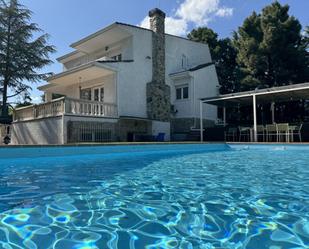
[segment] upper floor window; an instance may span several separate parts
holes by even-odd
[[[188,99],[189,97],[189,87],[188,85],[184,85],[182,86],[176,87],[176,98],[177,100]]]
[[[187,69],[188,65],[188,59],[186,55],[184,53],[182,56],[182,67],[183,69]]]
[[[122,59],[122,54],[117,54],[119,55],[112,56],[111,59],[117,61],[121,61]]]

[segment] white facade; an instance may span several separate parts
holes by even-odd
[[[113,39],[112,44],[98,43],[96,51],[87,53],[78,50],[59,60],[63,65],[65,72],[82,66],[87,63],[101,59],[105,60],[114,56],[121,55],[121,62],[113,62],[101,63],[106,65],[114,70],[109,72],[106,76],[101,77],[93,75],[92,79],[84,80],[84,72],[80,72],[75,81],[71,81],[67,86],[62,86],[61,81],[57,83],[57,87],[48,88],[49,84],[40,88],[47,93],[56,93],[65,95],[74,98],[80,98],[80,89],[93,88],[100,86],[104,87],[104,101],[117,104],[119,116],[126,116],[142,118],[147,118],[146,101],[146,84],[152,80],[152,31],[128,25],[116,23],[107,29],[106,34],[103,32],[99,35],[103,41],[104,35],[115,36],[121,36],[121,40]],[[211,62],[211,58],[208,46],[205,44],[194,42],[183,38],[170,35],[166,35],[166,84],[170,85],[171,89],[171,100],[177,111],[175,118],[198,117],[199,98],[216,95],[219,85],[214,67],[210,65],[194,71],[189,71],[194,67]],[[176,100],[176,87],[180,84],[188,84],[190,97],[184,100]],[[207,119],[211,120],[215,120],[217,116],[215,107],[210,106],[205,114]],[[182,72],[183,75],[172,76],[178,72]],[[83,42],[87,44],[91,42],[91,39]],[[92,39],[98,39],[98,37],[92,37]],[[63,82],[67,80],[63,77]],[[55,82],[51,79],[50,83]],[[119,35],[122,31],[123,35]],[[88,48],[86,44],[84,48]]]
[[[169,141],[171,124],[147,119],[146,85],[153,80],[152,58],[153,52],[153,31],[122,23],[115,23],[71,45],[74,51],[57,59],[63,66],[63,72],[50,77],[46,85],[38,88],[44,92],[46,104],[51,103],[53,99],[64,96],[70,99],[69,106],[66,101],[58,105],[57,114],[61,107],[65,116],[69,107],[69,115],[76,112],[77,108],[81,109],[74,119],[78,121],[80,112],[84,115],[88,115],[88,120],[94,115],[98,118],[105,115],[100,107],[110,111],[109,106],[113,106],[112,115],[105,117],[107,123],[109,118],[113,118],[113,124],[116,120],[127,119],[145,120],[152,123],[152,128],[148,129],[154,136],[162,132],[166,134],[165,138]],[[165,83],[170,86],[171,92],[172,120],[183,119],[190,119],[195,121],[190,128],[197,128],[199,113],[199,99],[216,95],[219,85],[214,65],[212,63],[208,45],[191,41],[184,38],[165,34]],[[214,122],[217,118],[217,109],[210,106],[205,109],[204,117],[209,121]],[[19,121],[26,116],[20,111]],[[76,105],[77,100],[82,100],[82,104]],[[23,124],[15,127],[23,128],[27,124]],[[66,124],[63,120],[63,125],[67,129]],[[177,88],[186,88],[181,91]],[[179,100],[179,91],[182,95]],[[81,122],[84,117],[80,116]],[[98,107],[97,102],[101,102]],[[61,140],[66,141],[66,137]]]

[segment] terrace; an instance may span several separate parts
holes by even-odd
[[[16,109],[14,113],[13,122],[21,121],[25,121],[38,119],[51,117],[55,117],[65,115],[81,116],[90,117],[117,118],[118,116],[117,105],[112,103],[107,103],[96,101],[91,101],[79,99],[75,99],[66,97],[62,97],[42,104],[28,106]]]
[[[204,134],[210,131],[207,128],[205,133],[204,131],[203,124],[203,114],[206,108],[203,107],[204,104],[214,105],[223,108],[223,115],[222,126],[224,129],[225,134],[224,139],[227,140],[232,137],[232,141],[241,141],[243,137],[245,141],[253,142],[257,142],[261,141],[266,142],[293,142],[296,136],[302,142],[301,131],[304,126],[302,121],[297,124],[281,123],[276,123],[275,114],[275,104],[278,103],[309,99],[309,83],[301,83],[303,84],[298,84],[261,89],[257,89],[253,91],[240,92],[236,93],[221,95],[209,98],[204,98],[200,100],[200,133],[201,141],[204,141]],[[252,106],[253,122],[252,126],[243,126],[239,124],[236,126],[225,129],[227,127],[226,116],[226,109],[232,107],[239,107],[242,106]],[[267,124],[263,124],[262,121],[257,119],[258,105],[271,104],[272,106],[272,122]]]

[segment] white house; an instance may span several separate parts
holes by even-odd
[[[63,66],[63,72],[54,75],[47,80],[47,84],[38,88],[45,93],[45,103],[17,109],[14,116],[12,135],[12,144],[62,144],[80,142],[94,142],[148,140],[160,133],[164,133],[165,140],[184,138],[193,130],[199,130],[199,99],[206,96],[216,96],[219,87],[215,67],[212,63],[208,45],[191,41],[182,37],[165,34],[165,13],[158,9],[149,11],[151,29],[145,29],[140,27],[117,22],[72,44],[74,51],[57,59]],[[205,115],[204,125],[212,125],[217,118],[217,107],[209,106]]]

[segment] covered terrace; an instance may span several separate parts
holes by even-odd
[[[252,106],[253,121],[252,132],[252,136],[251,141],[256,142],[258,141],[258,131],[257,108],[258,104],[270,104],[274,107],[275,103],[289,102],[290,101],[305,100],[309,99],[309,83],[303,83],[301,84],[297,84],[261,89],[257,89],[252,91],[248,91],[229,94],[215,96],[210,98],[204,98],[200,99],[200,130],[201,142],[203,142],[204,138],[203,116],[207,113],[207,109],[205,108],[204,104],[208,104],[217,106],[223,108],[223,125],[226,126],[226,108],[231,107],[248,106]],[[275,108],[272,108],[272,123],[275,123]]]

